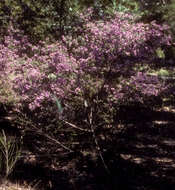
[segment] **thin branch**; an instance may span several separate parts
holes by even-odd
[[[24,121],[28,124],[30,124],[30,129],[29,127],[25,127],[28,128],[24,130],[27,131],[33,131],[38,134],[43,136],[57,144],[66,150],[67,150],[71,152],[75,152],[63,144],[59,141],[52,137],[48,135],[44,132],[43,133],[42,129],[38,129],[34,124],[31,124],[33,123],[25,120],[22,121]]]
[[[92,108],[91,108],[89,116],[89,123],[91,130],[93,134],[94,141],[98,152],[103,164],[105,169],[108,174],[110,174],[110,171],[103,157],[100,146],[99,145],[98,141],[96,137],[95,132],[93,125],[93,113]]]
[[[81,131],[90,132],[91,133],[93,131],[86,129],[84,129],[79,127],[74,124],[71,123],[64,120],[62,120],[64,123],[72,127],[73,128],[77,129]]]
[[[61,143],[61,142],[50,136],[46,134],[41,130],[36,131],[31,129],[26,130],[29,131],[34,131],[38,134],[41,135],[54,142],[66,150],[70,151],[71,152],[75,152],[69,148]]]

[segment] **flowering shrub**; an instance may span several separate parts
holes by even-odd
[[[166,34],[167,26],[165,25],[161,26],[153,22],[150,24],[136,23],[133,15],[120,13],[117,13],[113,19],[109,20],[87,22],[87,19],[91,20],[90,16],[87,17],[80,14],[85,21],[83,27],[79,28],[79,35],[75,40],[71,37],[63,38],[64,43],[67,44],[68,49],[76,59],[79,66],[79,84],[78,89],[79,95],[85,96],[81,99],[86,99],[88,93],[89,96],[94,98],[99,92],[107,95],[104,98],[112,100],[115,102],[119,102],[122,100],[135,100],[143,102],[143,99],[147,96],[157,96],[161,90],[165,89],[156,77],[152,77],[143,72],[143,74],[139,73],[135,69],[135,64],[139,65],[147,64],[151,65],[156,55],[155,52],[157,48],[166,45],[170,45],[171,41],[171,36]]]
[[[1,52],[0,72],[7,75],[11,82],[14,92],[20,97],[22,105],[26,105],[31,110],[44,109],[52,103],[55,97],[62,101],[62,104],[67,105],[67,109],[76,109],[77,105],[88,107],[98,100],[100,104],[111,105],[125,99],[129,101],[135,99],[140,102],[147,96],[157,96],[160,91],[164,88],[157,79],[146,75],[146,73],[136,73],[135,64],[141,64],[150,63],[154,57],[156,49],[164,45],[170,45],[171,41],[170,36],[166,34],[167,27],[158,25],[153,22],[150,25],[141,23],[136,23],[133,16],[129,14],[116,13],[115,17],[109,20],[91,21],[90,16],[84,17],[81,15],[84,20],[81,27],[77,27],[78,36],[64,36],[61,41],[50,44],[45,42],[41,42],[37,45],[33,45],[28,41],[27,37],[23,35],[11,28],[8,35],[4,37],[4,42],[0,44]]]

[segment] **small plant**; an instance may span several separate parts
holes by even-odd
[[[21,150],[20,152],[20,148],[17,142],[11,139],[8,139],[4,131],[3,129],[2,132],[0,135],[0,167],[1,171],[5,176],[6,179],[8,176],[12,171],[19,157]]]
[[[158,71],[158,75],[161,76],[169,76],[171,74],[167,71],[169,70],[161,69]]]

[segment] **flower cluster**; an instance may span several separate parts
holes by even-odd
[[[32,110],[42,107],[44,102],[47,104],[53,101],[53,96],[61,100],[73,101],[74,99],[81,100],[93,98],[99,93],[103,92],[105,98],[117,101],[125,97],[130,97],[132,93],[132,99],[139,99],[143,96],[158,95],[161,89],[164,89],[155,78],[148,77],[143,73],[138,73],[134,68],[135,63],[149,63],[155,55],[155,50],[159,47],[170,44],[171,40],[170,36],[166,34],[167,27],[158,25],[154,22],[150,24],[136,23],[132,15],[115,13],[117,14],[110,20],[92,21],[89,14],[84,20],[83,27],[76,27],[81,35],[77,36],[73,35],[65,36],[59,42],[57,41],[51,44],[45,42],[41,42],[37,45],[31,44],[28,39],[21,31],[10,29],[8,35],[4,37],[4,42],[0,43],[0,73],[7,76],[12,85],[15,92],[21,98],[21,103],[25,104]]]
[[[4,37],[4,42],[0,44],[1,58],[0,66],[1,68],[0,72],[5,76],[8,77],[9,82],[12,84],[14,92],[19,96],[20,96],[21,102],[27,104],[31,110],[41,107],[42,103],[46,101],[52,101],[54,95],[55,96],[61,98],[65,96],[69,89],[73,87],[74,76],[75,76],[74,72],[76,68],[76,63],[73,57],[68,56],[66,49],[61,43],[49,44],[42,42],[37,46],[31,44],[28,40],[26,36],[20,35],[18,31],[12,29],[9,31],[9,35]]]
[[[135,70],[135,64],[151,64],[155,57],[155,52],[158,47],[171,44],[171,36],[166,33],[168,28],[165,24],[161,26],[153,22],[150,24],[139,23],[135,22],[135,17],[130,14],[116,13],[116,15],[110,20],[91,21],[89,16],[90,21],[88,23],[86,18],[83,27],[79,28],[81,34],[75,38],[69,36],[62,38],[67,47],[76,59],[79,66],[79,93],[80,95],[89,93],[89,91],[95,95],[100,91],[105,91],[106,94],[109,94],[110,99],[118,101],[124,99],[126,100],[135,99],[141,102],[145,96],[157,96],[161,90],[165,89],[156,78],[154,79],[144,73],[142,75]]]

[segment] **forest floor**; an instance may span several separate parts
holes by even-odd
[[[45,157],[38,159],[36,152],[30,152],[31,153],[26,159],[19,160],[13,172],[9,177],[10,184],[22,184],[17,190],[25,190],[25,184],[36,189],[45,190],[97,190],[166,190],[164,189],[175,190],[175,104],[170,101],[169,104],[165,105],[161,108],[153,111],[142,111],[136,112],[135,110],[131,109],[121,113],[121,118],[124,118],[118,126],[120,128],[120,133],[115,134],[115,141],[110,147],[112,148],[103,155],[111,174],[107,174],[100,159],[94,161],[87,156],[72,154],[62,155],[57,166],[52,164],[52,160],[54,160],[54,156],[46,158]],[[16,190],[11,186],[10,189],[1,185],[0,190]],[[8,121],[6,119],[6,124],[1,118],[1,126],[6,125]],[[138,118],[133,122],[136,117]]]

